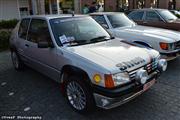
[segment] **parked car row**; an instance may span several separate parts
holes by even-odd
[[[161,73],[165,71],[167,67],[167,62],[161,55],[165,53],[165,57],[169,60],[172,56],[168,54],[174,53],[173,59],[179,55],[179,39],[178,41],[179,32],[149,27],[138,26],[134,22],[130,20],[122,13],[95,13],[90,16],[78,15],[53,15],[31,16],[21,19],[13,31],[10,40],[11,56],[14,67],[17,70],[22,70],[25,66],[29,66],[47,76],[60,83],[61,90],[69,104],[74,110],[81,113],[85,113],[93,110],[96,106],[101,108],[108,109],[114,108],[131,100],[146,91],[157,82],[157,80]]]
[[[134,43],[151,48],[152,48],[160,52],[162,58],[164,58],[168,60],[170,60],[174,59],[179,56],[180,46],[180,32],[157,28],[149,27],[138,25],[132,21],[123,13],[106,12],[102,12],[100,13],[94,13],[90,14],[93,18],[109,32],[114,36],[125,39],[126,41],[127,42]]]
[[[136,9],[138,10],[134,10],[128,14],[128,17],[136,22],[137,24],[142,25],[156,27],[168,29],[179,31],[180,31],[180,19],[179,19],[168,10],[164,9]]]

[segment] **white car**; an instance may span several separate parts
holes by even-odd
[[[180,32],[176,31],[169,30],[151,27],[142,26],[138,25],[129,19],[124,13],[106,12],[97,12],[99,13],[94,13],[90,14],[97,22],[105,28],[106,28],[108,32],[117,37],[122,38],[126,40],[126,42],[136,43],[140,44],[144,46],[150,47],[160,52],[161,56],[166,59],[169,60],[170,60],[174,59],[180,55]]]
[[[136,47],[123,42],[118,38],[113,38],[96,22],[89,16],[76,15],[72,17],[72,15],[53,15],[47,16],[41,15],[43,16],[32,16],[24,18],[19,22],[13,31],[10,40],[11,55],[13,64],[16,70],[20,70],[25,65],[29,66],[60,83],[62,93],[64,94],[70,106],[76,111],[82,113],[90,111],[96,106],[106,109],[109,109],[120,105],[127,102],[149,89],[156,81],[161,72],[165,71],[167,67],[167,62],[163,59],[159,59],[160,54],[156,50]]]

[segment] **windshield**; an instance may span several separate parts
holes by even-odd
[[[159,14],[167,21],[176,20],[178,18],[170,12],[171,11],[165,10],[159,10]]]
[[[122,14],[110,14],[112,15],[107,15],[108,18],[111,23],[111,24],[113,28],[122,27],[135,25],[135,23],[129,19],[126,15]]]
[[[55,38],[58,45],[68,45],[66,46],[81,45],[91,43],[99,42],[104,41],[110,39],[110,35],[97,23],[90,17],[76,17],[72,18],[58,18],[50,20],[51,27]]]

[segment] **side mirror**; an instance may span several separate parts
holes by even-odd
[[[54,47],[52,43],[49,43],[45,41],[41,41],[43,42],[38,42],[38,48],[50,48],[48,47],[53,48]]]

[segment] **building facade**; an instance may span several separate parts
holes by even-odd
[[[83,9],[85,5],[91,6],[92,2],[96,2],[101,7],[101,11],[123,11],[131,9],[149,8],[151,7],[156,8],[175,9],[180,9],[180,0],[0,0],[0,20],[15,19],[19,19],[24,16],[28,15],[45,14],[51,14],[72,13],[73,10],[76,13],[82,13],[82,9]]]
[[[180,10],[180,0],[106,0],[104,1],[105,5],[105,11],[123,11],[129,9],[133,9],[150,8],[155,8],[172,9],[176,9]]]
[[[158,8],[169,9],[178,9],[179,11],[180,7],[180,0],[129,0],[129,9],[133,9],[148,8],[152,8],[150,7],[154,8]]]
[[[0,20],[17,19],[19,19],[23,17],[24,16],[30,15],[45,14],[49,14],[72,13],[73,10],[76,13],[81,13],[82,11],[83,6],[86,4],[91,5],[91,4],[94,0],[4,0],[0,0]],[[102,0],[95,0],[96,1],[104,1]]]
[[[33,14],[45,14],[45,4],[44,0],[0,0],[0,20],[16,19],[20,19],[21,17]]]

